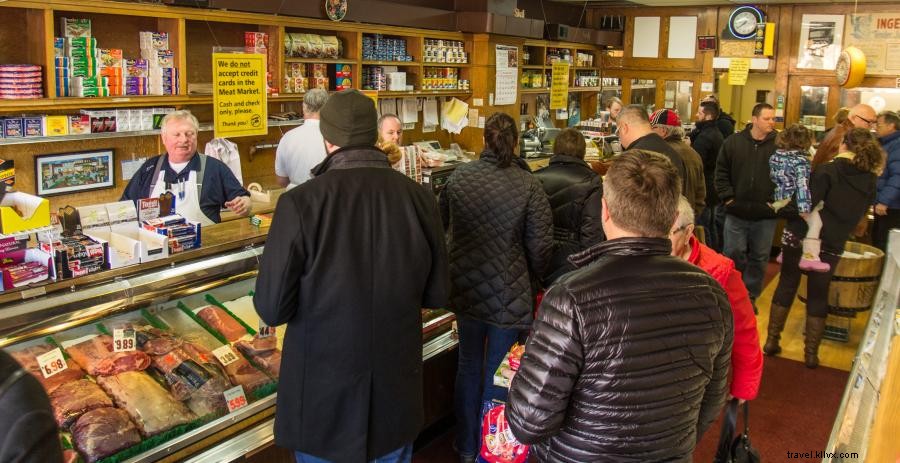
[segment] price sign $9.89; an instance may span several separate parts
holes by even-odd
[[[134,329],[128,328],[123,329],[113,329],[113,348],[114,352],[135,351],[135,333]]]

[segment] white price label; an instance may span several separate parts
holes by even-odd
[[[59,347],[36,357],[40,369],[44,377],[48,378],[67,369],[67,364],[63,357],[62,351]]]
[[[134,351],[136,347],[135,340],[135,332],[133,328],[113,329],[113,348],[114,352],[119,352]]]
[[[237,356],[230,346],[226,344],[212,351],[213,353],[223,366],[226,366],[238,360]]]
[[[258,329],[258,338],[265,338],[277,335],[276,334],[276,328],[266,325],[264,322],[260,321]]]
[[[235,411],[248,405],[248,401],[243,390],[242,386],[238,385],[223,392],[229,412],[230,413]]]

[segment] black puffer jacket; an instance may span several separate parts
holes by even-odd
[[[484,151],[479,160],[458,167],[450,177],[440,199],[440,210],[448,236],[450,260],[451,294],[450,311],[503,327],[529,328],[533,318],[534,295],[538,289],[531,284],[542,276],[550,260],[552,249],[552,215],[548,200],[538,180],[522,166],[526,162],[515,157],[513,166],[503,168],[497,167],[498,159],[492,152]]]
[[[551,263],[545,274],[544,283],[547,286],[560,276],[574,269],[568,261],[568,257],[604,240],[601,217],[602,182],[599,176],[581,159],[564,155],[557,155],[552,157],[548,166],[535,172],[535,176],[540,180],[547,195],[553,212],[554,240],[554,249]]]
[[[670,240],[654,238],[619,238],[602,243],[570,258],[579,269],[566,275],[545,294],[520,367],[512,382],[506,414],[512,433],[522,442],[530,444],[539,461],[570,462],[625,461],[633,462],[668,461],[690,461],[695,444],[720,411],[725,399],[733,336],[733,318],[727,296],[715,280],[700,269],[670,254]]]

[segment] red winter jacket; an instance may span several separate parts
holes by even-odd
[[[754,310],[740,272],[736,269],[733,261],[699,242],[695,237],[690,237],[690,244],[692,249],[689,262],[699,267],[708,273],[723,287],[731,304],[734,321],[734,331],[732,355],[732,381],[730,389],[731,395],[739,399],[750,400],[756,398],[759,389],[763,367],[763,357],[761,349]]]

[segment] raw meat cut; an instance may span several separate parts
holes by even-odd
[[[114,400],[117,406],[125,410],[139,428],[144,436],[150,436],[189,422],[197,418],[182,403],[176,400],[164,389],[148,375],[143,372],[129,371],[111,376],[103,376],[97,378],[98,383]]]
[[[80,416],[86,412],[97,408],[113,406],[113,402],[98,385],[86,378],[61,385],[54,392],[49,395],[54,414],[58,424],[61,428],[66,429]]]
[[[44,378],[37,361],[37,357],[56,348],[48,344],[40,344],[15,352],[10,353],[23,368],[37,378],[44,388],[47,393],[50,394],[61,385],[84,378],[84,371],[75,362],[70,359],[66,359],[67,369],[48,378]]]
[[[92,463],[112,454],[141,442],[141,437],[136,427],[129,419],[128,414],[118,408],[104,407],[91,410],[84,414],[77,420],[72,428],[72,435],[76,446],[88,463]]]
[[[275,378],[279,378],[281,358],[281,351],[276,348],[276,338],[273,336],[262,338],[256,337],[250,341],[239,341],[234,344],[241,352]]]
[[[138,328],[136,332],[137,342],[140,348],[152,356],[152,366],[163,378],[175,398],[185,402],[192,411],[199,416],[211,414],[223,414],[228,411],[223,392],[231,387],[223,372],[213,364],[214,360],[191,355],[191,351],[184,348],[186,342],[166,331],[147,326]]]
[[[264,385],[273,381],[262,372],[253,366],[238,352],[236,352],[237,360],[223,367],[232,384],[243,386],[245,391],[251,392]],[[186,343],[184,348],[200,359],[215,359],[215,356],[209,351],[199,345],[191,343]]]
[[[222,334],[229,343],[234,342],[248,334],[245,328],[230,315],[219,307],[210,305],[197,310],[196,314],[211,327],[218,332]]]
[[[113,352],[113,337],[106,335],[99,335],[80,343],[68,346],[66,350],[75,361],[91,375],[96,376],[106,376],[129,371],[137,371],[146,369],[150,364],[150,358],[146,353],[139,351]]]

